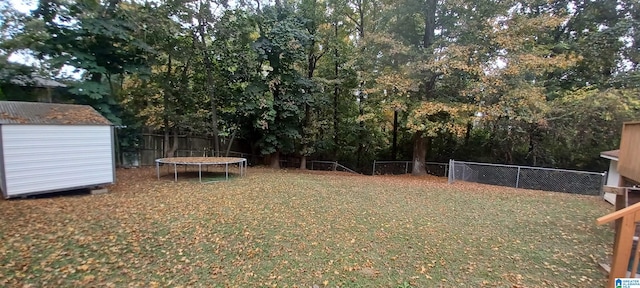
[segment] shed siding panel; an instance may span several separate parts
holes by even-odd
[[[608,174],[607,181],[606,185],[611,186],[618,187],[619,185],[620,175],[617,170],[618,161],[612,160],[611,159]]]
[[[7,195],[10,196],[108,183],[113,182],[113,162],[110,126],[32,125],[2,125],[2,139],[7,189]]]
[[[618,172],[623,176],[636,182],[640,182],[640,145],[637,144],[640,143],[640,122],[627,122],[629,123],[624,123],[622,133],[620,148],[619,162],[617,168]]]

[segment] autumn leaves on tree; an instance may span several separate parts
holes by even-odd
[[[129,127],[145,126],[164,133],[167,156],[179,149],[178,137],[185,134],[210,136],[213,140],[211,150],[222,156],[236,142],[246,143],[253,153],[269,156],[271,167],[279,167],[282,154],[299,158],[304,170],[308,157],[337,160],[364,171],[372,159],[412,159],[413,175],[425,174],[425,160],[459,159],[589,169],[601,169],[594,153],[616,147],[621,122],[639,116],[638,78],[640,34],[636,29],[640,13],[633,1],[543,1],[327,0],[305,0],[266,2],[167,1],[139,2],[85,0],[72,2],[40,1],[37,9],[24,15],[4,4],[0,53],[2,75],[36,72],[55,76],[65,65],[77,68],[83,79],[67,81],[77,101],[93,105],[117,124]],[[19,51],[33,55],[41,63],[37,72],[6,60]],[[122,139],[134,139],[137,132],[123,129]]]

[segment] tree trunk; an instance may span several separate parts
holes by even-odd
[[[229,157],[229,154],[232,146],[235,139],[236,134],[237,130],[238,129],[234,129],[234,131],[232,133],[226,150],[225,157]]]
[[[301,170],[305,170],[307,169],[306,164],[307,157],[304,155],[301,156],[300,164],[300,168]]]
[[[112,131],[114,139],[114,147],[116,158],[116,167],[120,167],[123,166],[124,161],[124,157],[121,148],[120,142],[118,136],[117,130],[115,127]]]
[[[427,53],[431,53],[431,47],[435,41],[436,16],[437,0],[426,0],[424,10],[424,22],[423,48],[428,49]],[[423,137],[423,132],[415,132],[413,139],[413,160],[412,175],[425,175],[426,171],[425,162],[428,149],[427,148],[428,141]],[[425,77],[424,84],[424,91],[422,94],[422,100],[425,100],[431,96],[435,86],[435,82],[440,73],[431,72],[431,77]]]
[[[172,62],[172,58],[169,53],[168,58],[167,69],[165,77],[165,83],[163,94],[163,103],[164,109],[163,113],[164,135],[164,146],[163,144],[164,152],[164,158],[171,157],[173,156],[169,152],[171,148],[169,143],[170,139],[170,129],[169,124],[170,126],[169,115],[169,106],[171,102],[170,96],[171,90],[171,82]]]
[[[393,132],[392,151],[392,155],[391,158],[392,160],[396,160],[397,156],[397,140],[398,120],[398,111],[394,109],[394,113]]]
[[[301,150],[301,155],[305,160],[309,149],[309,145],[310,139],[312,135],[310,126],[311,124],[311,108],[309,104],[307,104],[309,103],[305,104],[305,114],[303,130],[303,139],[304,143]],[[300,169],[305,169],[307,168],[302,166],[304,162],[301,162]]]
[[[413,142],[413,160],[412,175],[417,176],[426,175],[426,170],[425,163],[427,148],[425,140],[427,140],[422,136],[422,132],[418,132],[414,135]]]
[[[464,144],[465,147],[468,147],[471,135],[472,130],[473,128],[473,124],[470,122],[467,123],[467,128],[465,133]]]
[[[359,22],[357,26],[359,35],[360,36],[360,40],[364,39],[365,34],[364,25],[364,14],[365,14],[363,5],[365,5],[365,4],[363,0],[359,0],[357,3],[357,6],[359,18]]]
[[[303,141],[304,143],[301,150],[301,157],[300,170],[306,170],[306,159],[309,148],[309,144],[311,141],[311,139],[316,132],[311,130],[311,118],[312,108],[308,101],[305,104],[305,117],[303,129]],[[315,40],[312,40],[311,44],[311,48],[307,56],[308,64],[307,70],[308,74],[307,75],[308,79],[312,80],[313,78],[317,63],[324,53],[319,55],[315,55]],[[316,30],[314,27],[313,32],[309,31],[314,35]],[[307,92],[311,95],[312,91]]]
[[[302,170],[306,170],[306,162],[307,152],[309,148],[308,143],[310,141],[311,133],[309,133],[310,127],[309,128],[311,116],[311,108],[309,104],[305,104],[305,118],[303,132],[303,139],[304,143],[301,150],[301,160],[300,167],[298,167]]]
[[[179,133],[178,128],[174,128],[173,132],[173,143],[171,151],[170,151],[172,155],[176,155],[175,154],[179,147]]]
[[[163,154],[165,158],[171,157],[169,153],[170,147],[170,143],[169,145],[170,139],[170,131],[168,127],[168,119],[165,119],[164,139],[163,146]]]
[[[424,13],[425,21],[425,30],[423,38],[423,47],[426,48],[430,47],[434,43],[435,33],[436,16],[437,0],[426,0],[426,5]]]
[[[214,147],[214,156],[220,156],[220,145],[219,138],[218,134],[219,134],[217,123],[217,118],[218,120],[217,113],[217,107],[215,99],[212,92],[211,97],[211,101],[212,120],[211,118],[212,123]]]
[[[214,143],[214,156],[220,156],[220,146],[218,124],[217,110],[217,106],[215,94],[215,85],[213,73],[213,66],[210,54],[206,44],[205,33],[205,18],[202,13],[202,8],[198,13],[199,22],[198,28],[198,32],[200,35],[200,45],[199,45],[202,50],[205,65],[206,79],[207,84],[206,91],[208,92],[210,100],[210,107],[212,115],[211,124],[212,122],[212,131]],[[201,7],[203,6],[201,1]]]
[[[339,138],[338,127],[338,115],[339,87],[336,83],[334,87],[333,108],[333,131],[334,135],[333,136],[334,143],[333,158],[334,161],[337,161],[337,157],[339,146],[338,147]],[[336,47],[334,51],[335,55],[334,74],[336,81],[339,77],[338,48]],[[334,23],[335,34],[336,40],[338,37],[338,24]]]
[[[274,169],[280,169],[280,151],[275,151],[277,152],[271,153],[269,158],[270,160],[270,167]]]
[[[362,155],[363,152],[365,147],[366,129],[365,131],[364,121],[360,121],[359,124],[358,138],[357,161],[357,166],[360,167]],[[360,92],[358,95],[359,113],[360,119],[364,114],[364,96],[362,91],[363,89],[364,83],[361,83],[359,88]]]
[[[530,124],[529,133],[529,144],[527,157],[531,159],[530,164],[533,166],[537,166],[537,151],[536,146],[540,131],[537,125],[535,124]]]
[[[425,160],[426,162],[426,158],[429,154],[430,156],[432,152],[433,144],[432,146],[433,140],[435,138],[431,137],[426,137],[425,140],[426,147],[425,152],[426,150],[425,156]],[[452,145],[451,147],[453,147]],[[426,168],[426,165],[425,166]]]

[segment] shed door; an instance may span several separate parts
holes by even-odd
[[[114,178],[111,127],[86,125],[81,126],[49,125],[2,125],[2,141],[7,191],[7,196],[13,196],[30,193],[34,193],[112,183]]]

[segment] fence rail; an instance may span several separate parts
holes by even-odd
[[[137,152],[122,152],[123,166],[151,166],[155,165],[155,160],[163,157],[161,150],[149,149],[142,149]],[[340,171],[358,174],[361,174],[335,161],[324,161],[312,160],[314,161],[309,161],[311,170]],[[219,154],[212,150],[208,149],[204,150],[192,150],[180,149],[175,152],[176,157],[210,157]],[[247,158],[249,167],[255,165],[257,160],[261,158],[261,156],[240,152],[230,151],[228,154],[229,157],[234,157]],[[280,163],[281,167],[296,168],[300,166],[300,158],[292,158],[290,159],[280,159]],[[222,152],[218,155],[226,155],[226,152]]]
[[[357,174],[361,174],[349,168],[334,161],[324,161],[312,160],[314,161],[310,161],[310,170],[314,170],[335,171],[340,171],[352,173]]]
[[[413,168],[413,161],[382,161],[374,160],[373,165],[372,175],[397,174],[406,174],[410,173]],[[427,174],[442,177],[448,176],[449,164],[445,163],[431,162],[425,162],[425,167]]]
[[[523,166],[470,162],[450,160],[448,178],[450,184],[458,180],[464,181],[519,188],[570,193],[590,195],[600,195],[602,192],[602,188],[606,180],[606,172],[602,173],[550,168]]]

